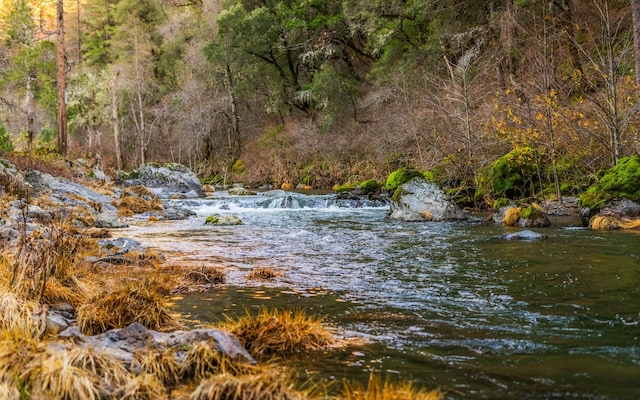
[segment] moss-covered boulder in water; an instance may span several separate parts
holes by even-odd
[[[419,177],[423,177],[422,173],[416,169],[411,167],[403,167],[392,172],[388,177],[385,186],[386,189],[389,194],[393,194],[396,190],[399,187],[403,184],[408,182],[414,178]]]
[[[580,196],[580,200],[583,207],[586,207],[596,212],[614,199],[628,199],[636,202],[640,202],[640,155],[621,158],[616,165],[612,168],[599,173],[600,177],[599,181],[587,189],[587,191]]]

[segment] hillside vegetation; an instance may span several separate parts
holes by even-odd
[[[602,0],[383,1],[379,0],[85,0],[64,3],[69,155],[100,154],[107,167],[129,170],[149,161],[184,163],[209,183],[245,182],[250,185],[304,184],[322,188],[374,179],[384,181],[390,172],[405,166],[428,172],[464,203],[491,204],[495,198],[513,195],[555,197],[580,194],[598,178],[597,171],[613,166],[618,159],[640,153],[638,137],[638,88],[636,82],[632,12],[628,1]],[[56,120],[55,10],[36,0],[4,0],[1,13],[0,72],[0,151],[27,150],[45,152],[55,150]],[[500,176],[503,170],[520,176]]]

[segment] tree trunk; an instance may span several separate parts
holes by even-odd
[[[63,0],[58,0],[57,7],[57,41],[56,58],[57,80],[57,106],[58,110],[57,115],[57,137],[58,151],[63,155],[67,155],[67,126],[66,103],[66,83],[65,60],[64,37],[64,15]]]
[[[635,75],[637,88],[640,93],[640,0],[631,0],[632,15],[633,21],[634,44],[633,46],[635,58]]]
[[[27,75],[26,94],[25,104],[27,123],[27,148],[30,150],[32,147],[35,134],[34,129],[33,101],[33,95],[31,87],[33,79],[28,73]]]
[[[229,65],[226,65],[226,77],[230,99],[231,99],[231,116],[232,132],[232,136],[229,141],[230,148],[233,162],[237,161],[240,151],[240,142],[239,135],[240,137],[239,120],[240,120],[237,109],[237,104],[235,96],[233,92],[233,77]]]
[[[118,102],[118,96],[116,82],[119,74],[117,72],[113,78],[112,91],[112,121],[114,134],[115,146],[116,159],[117,169],[120,170],[123,168],[120,142],[119,133]]]

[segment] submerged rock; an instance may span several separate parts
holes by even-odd
[[[158,214],[159,220],[184,220],[190,217],[198,215],[195,212],[187,208],[176,206],[170,206]]]
[[[510,240],[539,240],[547,238],[545,235],[529,230],[523,230],[513,233],[507,234],[500,236],[501,239]]]
[[[234,214],[224,215],[216,214],[212,214],[214,215],[208,216],[205,220],[205,225],[242,225],[244,224],[240,218]]]
[[[461,209],[454,204],[437,185],[419,177],[415,177],[407,182],[402,184],[396,188],[391,201],[389,218],[404,221],[429,221],[460,220],[466,218]]]

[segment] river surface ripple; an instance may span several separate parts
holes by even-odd
[[[420,385],[442,388],[449,399],[640,399],[640,235],[636,232],[594,232],[560,222],[538,232],[548,235],[545,241],[504,241],[499,236],[518,229],[481,224],[481,217],[470,217],[466,222],[406,223],[385,220],[387,208],[374,203],[334,202],[331,197],[278,193],[247,198],[226,197],[223,192],[210,199],[175,202],[196,211],[197,216],[184,221],[160,222],[135,222],[121,233],[164,251],[181,253],[179,262],[195,265],[221,265],[227,269],[227,286],[202,294],[189,295],[177,305],[179,310],[204,323],[222,320],[224,314],[240,314],[263,305],[290,308],[303,307],[326,318],[349,335],[368,338],[369,344],[327,356],[325,361],[299,359],[296,368],[329,381],[345,377],[366,380],[371,370],[414,380]],[[271,267],[281,275],[270,283],[247,282],[245,275],[255,267]],[[214,213],[239,215],[244,226],[204,226],[205,217]]]

